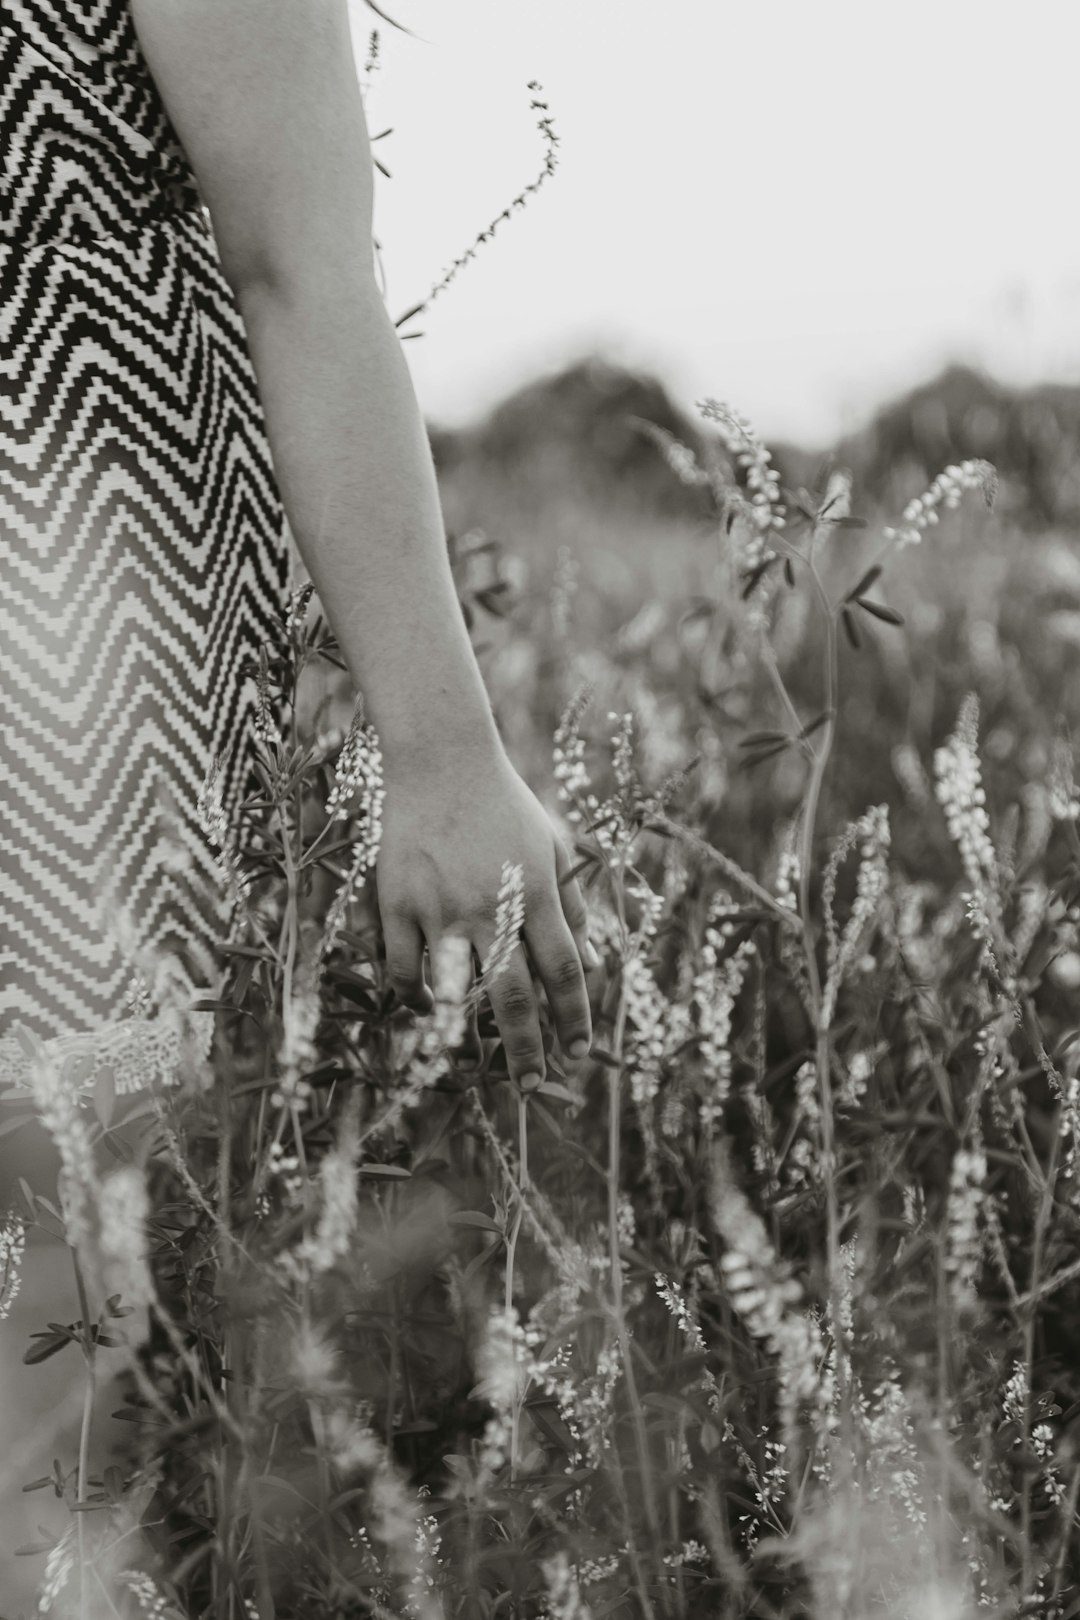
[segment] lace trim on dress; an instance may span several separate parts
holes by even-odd
[[[171,1005],[156,1013],[135,1012],[88,1032],[72,1032],[41,1040],[16,1021],[7,1035],[0,1037],[0,1086],[31,1090],[31,1072],[34,1049],[41,1047],[60,1073],[65,1069],[79,1092],[93,1092],[99,1076],[110,1071],[117,1096],[126,1096],[142,1090],[176,1086],[192,1066],[200,1067],[209,1060],[215,1012]],[[193,999],[212,998],[214,990],[193,991]]]

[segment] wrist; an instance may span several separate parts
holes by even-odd
[[[382,728],[372,715],[383,757],[385,774],[392,778],[445,771],[449,767],[480,769],[505,759],[503,745],[485,693],[479,702],[462,700],[461,696],[445,702],[426,694],[423,705],[411,712],[404,708],[395,710],[393,717],[384,716]]]

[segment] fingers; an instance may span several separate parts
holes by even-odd
[[[426,983],[423,969],[424,939],[419,923],[405,916],[389,913],[382,920],[389,976],[394,993],[404,1005],[419,1013],[427,1013],[433,1007],[433,997]]]
[[[592,1041],[591,1009],[580,950],[564,916],[554,904],[538,912],[531,922],[526,908],[525,935],[531,960],[544,986],[561,1050],[573,1062],[579,1061],[587,1053]]]
[[[575,942],[576,947],[586,971],[591,971],[599,965],[599,957],[589,938],[588,929],[588,916],[583,896],[576,878],[571,876],[574,863],[561,838],[555,838],[556,865],[563,915]]]
[[[519,942],[511,953],[507,965],[490,986],[488,992],[496,1022],[502,1039],[510,1078],[517,1081],[542,1080],[547,1072],[536,993],[524,950]],[[480,942],[481,961],[491,946],[491,939]]]

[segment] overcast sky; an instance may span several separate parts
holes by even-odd
[[[353,0],[354,40],[362,60],[372,26],[380,28],[382,63],[367,95],[369,128],[391,177],[377,179],[375,222],[395,317],[421,298],[476,236],[540,170],[544,152],[526,82],[539,79],[559,138],[557,169],[413,325],[426,335],[405,345],[424,415],[436,423],[465,423],[519,383],[590,348],[657,371],[686,410],[705,394],[730,401],[766,433],[823,445],[891,392],[920,380],[946,358],[966,359],[1022,381],[1047,375],[1080,382],[1080,224],[1077,214],[1079,7],[1076,0],[903,0],[556,0],[380,0],[418,38],[401,35]]]

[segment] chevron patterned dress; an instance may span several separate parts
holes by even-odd
[[[176,1011],[218,985],[229,906],[197,805],[208,772],[217,758],[225,813],[231,816],[248,782],[256,690],[246,663],[279,627],[289,585],[289,544],[244,330],[191,170],[140,50],[127,0],[0,0],[0,1080],[24,1077],[29,1047],[18,1026],[63,1054],[78,1050],[130,1089],[175,1058],[185,1021]],[[206,1048],[208,1014],[190,1016]]]

